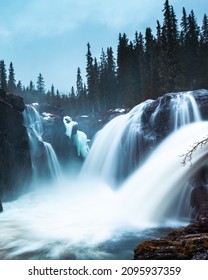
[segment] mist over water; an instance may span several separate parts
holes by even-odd
[[[91,149],[80,176],[73,180],[69,172],[62,173],[62,181],[54,180],[51,184],[37,182],[32,191],[22,196],[16,201],[4,203],[4,211],[0,217],[1,226],[0,231],[0,259],[130,259],[133,255],[133,250],[138,243],[143,240],[160,236],[169,228],[180,226],[190,222],[190,199],[186,199],[190,197],[191,187],[189,181],[202,166],[206,165],[207,157],[207,145],[195,152],[193,156],[191,169],[188,163],[185,167],[181,166],[181,157],[196,141],[200,141],[208,131],[208,122],[198,121],[186,125],[170,134],[137,169],[115,188],[115,179],[109,180],[110,176],[114,176],[122,158],[118,153],[119,138],[123,136],[121,131],[126,125],[131,127],[138,137],[139,126],[135,126],[141,117],[144,108],[149,102],[140,105],[128,114],[112,120],[98,135]],[[104,162],[93,172],[92,165],[100,160]],[[103,174],[96,171],[103,166],[105,170]],[[118,134],[114,133],[117,126]],[[134,141],[130,136],[130,143]],[[111,162],[110,168],[107,162]],[[95,161],[90,164],[90,160]]]

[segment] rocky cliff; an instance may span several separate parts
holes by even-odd
[[[1,91],[0,92],[0,184],[1,200],[8,200],[16,198],[21,192],[27,190],[30,181],[32,169],[31,162],[29,147],[29,142],[26,128],[24,124],[22,113],[25,107],[23,100],[21,97]]]

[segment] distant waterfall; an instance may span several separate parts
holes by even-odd
[[[34,174],[34,177],[38,177],[40,172],[44,170],[46,174],[43,174],[43,176],[52,178],[60,180],[62,176],[61,169],[55,152],[53,148],[50,143],[43,141],[42,137],[43,131],[42,119],[37,110],[31,105],[27,105],[24,114],[24,118],[27,128],[30,142],[30,146],[32,162]],[[40,163],[37,159],[43,157]]]

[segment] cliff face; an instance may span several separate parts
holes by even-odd
[[[26,128],[24,124],[22,113],[25,107],[23,100],[21,97],[11,94],[7,94],[1,90],[0,95],[0,190],[1,194],[0,196],[2,200],[8,200],[16,198],[21,192],[27,190],[30,181],[32,170],[30,154],[28,137]]]

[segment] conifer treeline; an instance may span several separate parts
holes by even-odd
[[[76,88],[72,87],[68,95],[60,95],[59,91],[52,86],[46,93],[44,80],[41,74],[39,74],[36,85],[31,81],[28,87],[23,87],[20,81],[16,84],[13,65],[14,64],[10,63],[8,79],[7,78],[6,68],[3,59],[0,63],[0,85],[2,89],[22,95],[26,103],[37,102],[46,102],[53,105],[61,106],[72,115],[95,112],[102,112],[112,108],[123,107],[131,107],[149,98],[156,98],[165,93],[175,91],[192,90],[200,88],[208,88],[208,19],[205,13],[203,19],[201,29],[198,25],[193,9],[188,15],[183,7],[181,22],[179,24],[173,8],[167,0],[164,5],[163,14],[163,23],[157,22],[155,36],[150,28],[146,28],[145,34],[136,32],[134,40],[130,41],[125,33],[119,35],[117,51],[117,57],[115,58],[111,47],[107,48],[106,53],[103,49],[99,60],[92,57],[91,48],[89,42],[87,45],[86,86],[83,82],[80,67],[77,71],[77,75]]]

